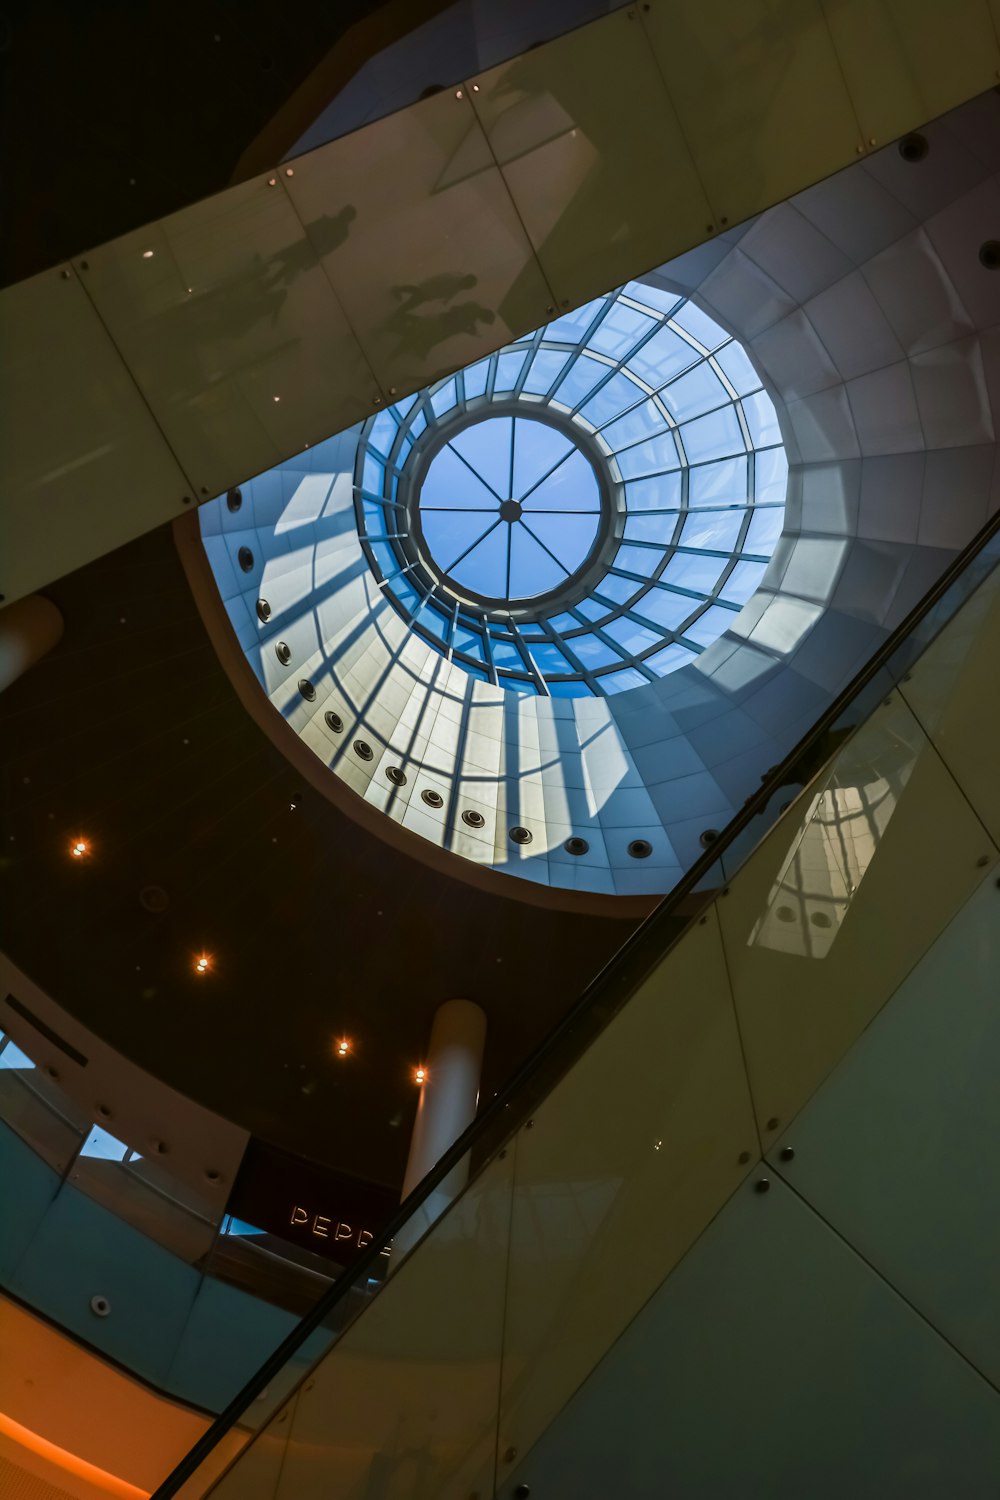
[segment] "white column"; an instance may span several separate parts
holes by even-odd
[[[62,636],[64,627],[61,613],[55,605],[41,596],[31,595],[0,609],[0,692],[7,688],[57,644]]]
[[[474,1118],[476,1112],[487,1019],[481,1007],[467,1000],[456,999],[443,1003],[435,1013],[425,1066],[427,1075],[421,1091],[403,1186],[403,1198],[407,1196],[439,1160]],[[450,1203],[464,1184],[468,1170],[466,1165],[455,1169],[435,1192]]]

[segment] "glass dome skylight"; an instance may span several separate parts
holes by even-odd
[[[427,470],[418,499],[419,523],[430,557],[460,589],[490,604],[533,598],[564,586],[589,556],[597,540],[602,509],[600,488],[593,468],[566,434],[532,417],[490,416],[460,432],[435,455]]]
[[[773,406],[743,348],[689,301],[645,284],[630,282],[382,413],[364,426],[355,476],[356,511],[363,548],[386,594],[422,637],[472,674],[516,691],[568,695],[612,693],[647,683],[691,661],[726,629],[758,585],[782,528],[787,465]]]

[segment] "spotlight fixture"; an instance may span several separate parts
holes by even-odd
[[[212,961],[210,955],[202,954],[195,959],[194,968],[195,973],[199,975],[203,975],[210,971]]]
[[[91,851],[91,846],[88,840],[84,838],[77,838],[72,841],[70,848],[71,856],[79,859],[87,857]]]
[[[425,1066],[421,1065],[414,1069],[414,1082],[419,1085],[423,1085],[427,1080],[427,1070]]]
[[[342,1058],[347,1056],[352,1048],[348,1038],[342,1038],[337,1042],[336,1049],[336,1055]]]

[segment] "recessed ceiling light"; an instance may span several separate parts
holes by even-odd
[[[87,857],[91,852],[91,846],[89,841],[84,838],[78,838],[73,840],[70,847],[70,852],[72,856],[79,859]]]
[[[414,1082],[419,1085],[423,1085],[427,1080],[428,1074],[425,1066],[421,1065],[414,1069]]]
[[[351,1047],[350,1039],[342,1038],[336,1043],[336,1055],[339,1057],[345,1057],[350,1053]]]
[[[204,975],[210,971],[212,964],[211,955],[203,954],[196,958],[194,965],[194,970],[197,975]]]

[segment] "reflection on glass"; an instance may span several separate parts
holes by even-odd
[[[874,766],[858,785],[829,785],[809,800],[801,827],[770,892],[766,909],[750,934],[748,944],[815,958],[824,958],[831,949],[874,857],[913,764],[911,760],[891,774],[879,775]]]

